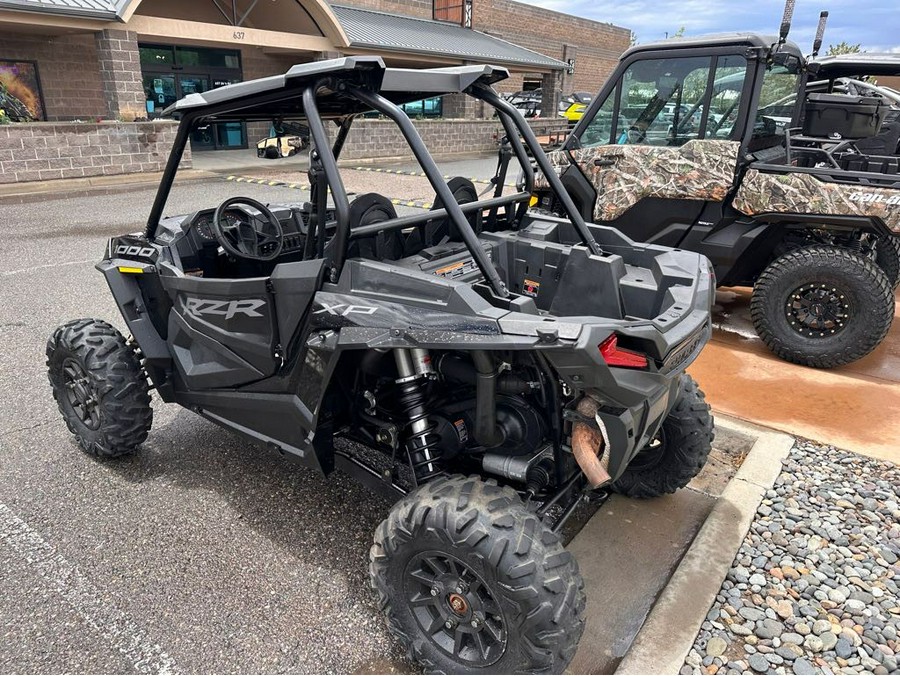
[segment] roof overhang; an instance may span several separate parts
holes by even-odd
[[[408,59],[419,57],[424,61],[440,61],[452,63],[487,63],[503,65],[519,71],[533,71],[544,72],[568,70],[569,64],[490,35],[450,23],[400,15],[341,5],[331,5],[349,40],[349,51],[395,55]]]

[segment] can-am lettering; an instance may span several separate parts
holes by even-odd
[[[230,319],[236,315],[241,314],[251,317],[261,317],[265,316],[255,310],[265,305],[265,300],[251,299],[227,301],[221,301],[193,298],[188,298],[185,302],[185,308],[188,313],[198,318],[202,315],[224,316],[226,319]]]
[[[887,196],[881,193],[863,192],[854,192],[849,195],[849,201],[856,202],[880,204],[884,204],[888,206],[895,206],[900,204],[900,195],[895,195]]]

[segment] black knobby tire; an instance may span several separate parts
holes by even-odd
[[[435,479],[400,500],[377,530],[370,554],[370,578],[391,632],[401,640],[412,659],[433,673],[561,673],[572,659],[584,628],[585,594],[577,563],[553,532],[528,510],[512,488],[498,486],[495,481],[457,475]],[[452,606],[462,589],[465,613],[459,616]],[[453,587],[461,576],[466,586]],[[482,633],[480,646],[474,634]],[[454,628],[449,628],[444,623],[449,618]]]
[[[686,486],[703,468],[711,450],[714,433],[714,421],[704,395],[696,381],[684,373],[679,380],[679,397],[663,422],[659,433],[654,441],[635,456],[623,474],[612,486],[616,492],[635,498],[650,498],[672,493]]]
[[[876,243],[875,256],[876,263],[885,273],[893,289],[897,289],[900,284],[900,239],[895,236],[879,237]]]
[[[67,426],[82,449],[89,454],[100,457],[116,457],[131,453],[146,439],[152,423],[152,410],[147,379],[135,351],[115,328],[103,321],[94,319],[78,319],[57,328],[48,341],[46,350],[48,374],[54,397]]]
[[[888,277],[872,259],[839,247],[815,246],[794,250],[773,261],[756,280],[750,307],[752,322],[761,339],[778,357],[791,362],[817,368],[830,368],[850,363],[868,354],[880,344],[890,327],[894,316],[894,293]],[[821,321],[812,315],[809,308],[831,306]],[[821,294],[816,305],[817,297],[810,294]],[[834,322],[829,317],[839,317]]]

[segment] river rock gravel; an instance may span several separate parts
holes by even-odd
[[[681,669],[682,674],[750,673],[799,674],[899,674],[900,620],[900,467],[808,441],[797,441],[772,489],[767,491],[749,531]]]

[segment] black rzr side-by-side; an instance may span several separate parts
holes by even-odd
[[[61,413],[83,449],[102,458],[131,452],[146,438],[150,425],[149,391],[327,475],[338,468],[400,500],[377,531],[371,555],[371,579],[391,630],[425,669],[444,672],[562,672],[572,658],[583,630],[585,596],[577,564],[563,548],[558,531],[582,501],[612,489],[645,498],[682,488],[701,468],[711,447],[712,421],[702,394],[685,370],[709,339],[714,275],[706,259],[694,253],[635,243],[614,229],[586,223],[553,173],[525,119],[490,88],[507,72],[489,65],[414,71],[388,68],[376,57],[353,57],[296,66],[284,74],[189,96],[173,106],[181,126],[144,234],[113,237],[99,265],[131,334],[128,340],[100,320],[79,320],[59,328],[47,345],[49,376]],[[225,121],[274,121],[308,127],[311,142],[308,203],[264,204],[240,195],[181,216],[161,217],[185,146],[194,127]],[[494,108],[505,131],[494,189],[484,198],[462,177],[446,182],[400,103],[451,93],[466,93]],[[390,201],[375,192],[349,197],[336,164],[355,117],[372,109],[395,121],[435,191],[434,210],[399,216]],[[558,194],[565,218],[528,210],[535,174],[533,160]],[[520,184],[511,192],[503,187],[513,157],[522,168]]]

